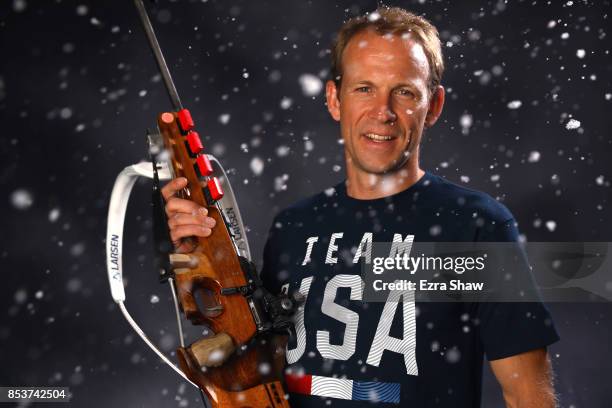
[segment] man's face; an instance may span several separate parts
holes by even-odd
[[[431,99],[428,91],[429,65],[422,46],[408,35],[380,35],[369,29],[355,35],[348,43],[343,53],[341,86],[339,90],[331,80],[326,85],[328,108],[333,118],[340,122],[341,132],[344,142],[348,167],[358,171],[373,174],[382,174],[402,169],[409,158],[416,154],[425,123],[430,127],[440,114],[443,102],[443,89],[439,90],[442,95]]]

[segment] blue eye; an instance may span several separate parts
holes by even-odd
[[[408,89],[402,88],[403,89],[399,89],[396,91],[399,95],[404,96],[414,96],[414,93]]]
[[[370,92],[370,87],[364,86],[362,87],[360,87],[356,89],[357,92],[366,93]]]

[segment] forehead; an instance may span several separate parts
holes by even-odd
[[[367,29],[354,35],[347,44],[342,56],[343,80],[361,80],[357,78],[365,75],[373,77],[383,76],[390,79],[421,81],[427,82],[429,74],[429,65],[427,57],[421,44],[413,38],[412,34],[380,34],[371,29]]]

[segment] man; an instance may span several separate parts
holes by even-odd
[[[335,407],[366,407],[373,402],[393,406],[428,407],[480,407],[482,360],[485,354],[499,383],[508,407],[555,407],[555,399],[546,347],[558,339],[546,309],[539,303],[415,303],[408,292],[392,291],[387,302],[364,302],[360,265],[371,256],[372,242],[436,241],[441,242],[470,241],[517,241],[516,222],[508,210],[486,194],[462,188],[419,168],[419,146],[424,129],[433,126],[442,112],[445,90],[440,84],[444,65],[437,30],[426,20],[399,8],[379,8],[375,13],[345,22],[332,51],[332,79],[326,83],[327,107],[333,119],[339,122],[345,150],[347,181],[284,210],[275,218],[265,250],[262,278],[271,292],[297,288],[308,297],[302,311],[297,314],[295,333],[290,340],[287,353],[287,382],[292,407],[321,407],[323,397]],[[203,208],[171,196],[186,184],[184,179],[174,180],[164,187],[172,239],[180,251],[190,250],[189,235],[208,236],[215,224]]]

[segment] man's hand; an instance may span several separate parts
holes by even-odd
[[[166,202],[165,210],[168,218],[168,225],[170,232],[170,236],[177,252],[181,253],[185,253],[193,251],[197,245],[193,237],[207,237],[211,235],[212,229],[216,223],[214,219],[208,216],[208,210],[192,201],[179,198],[175,196],[176,193],[187,186],[187,179],[183,177],[179,177],[168,182],[161,190],[163,196]]]
[[[551,364],[546,349],[541,348],[506,358],[491,361],[490,364],[493,372],[502,388],[504,399],[508,408],[553,408],[557,407],[553,383]]]

